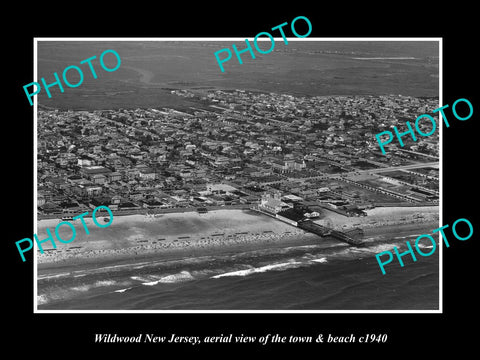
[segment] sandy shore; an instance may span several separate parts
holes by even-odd
[[[439,206],[429,206],[427,207],[381,207],[367,210],[367,217],[347,217],[329,210],[324,210],[324,218],[315,221],[320,224],[329,226],[339,230],[348,230],[354,228],[361,228],[365,230],[370,228],[408,224],[418,224],[439,221]]]
[[[239,247],[243,249],[261,246],[273,246],[290,243],[298,244],[301,238],[302,244],[317,241],[318,237],[295,227],[264,215],[244,210],[215,210],[202,215],[194,212],[165,214],[155,217],[140,215],[116,216],[108,228],[98,228],[90,218],[85,220],[90,235],[86,234],[80,221],[73,222],[77,233],[75,240],[68,244],[57,242],[57,249],[53,249],[50,242],[44,244],[44,253],[37,252],[37,261],[39,269],[57,265],[68,265],[94,263],[149,256],[195,255],[206,254],[213,251],[231,251]],[[411,207],[407,208],[377,208],[368,211],[368,216],[351,218],[326,210],[323,218],[317,221],[342,230],[358,227],[368,231],[392,231],[392,227],[405,226],[421,228],[428,224],[438,223],[438,207]],[[39,239],[46,238],[46,227],[53,233],[59,219],[39,220],[37,231]],[[59,229],[60,236],[68,240],[71,236],[71,232],[66,225]]]
[[[90,234],[85,234],[82,224],[78,220],[73,223],[78,233],[75,240],[68,244],[57,243],[57,249],[53,249],[50,242],[44,244],[44,254],[38,253],[37,258],[38,264],[51,263],[66,263],[74,260],[88,262],[95,259],[128,256],[144,255],[154,253],[160,254],[177,253],[183,250],[192,251],[206,249],[215,249],[240,245],[268,243],[285,240],[305,234],[303,230],[261,214],[250,211],[238,210],[217,210],[202,214],[190,212],[166,214],[156,217],[149,217],[142,215],[116,216],[109,228],[100,228],[94,225],[92,219],[85,219],[86,225],[89,230]],[[46,237],[46,228],[50,229],[52,233],[59,220],[51,219],[39,221],[37,233],[41,239]],[[59,230],[60,235],[66,239],[71,238],[71,231],[65,226]]]

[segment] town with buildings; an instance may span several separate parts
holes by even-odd
[[[382,155],[374,134],[396,126],[400,129],[409,121],[438,107],[438,98],[419,98],[404,96],[327,96],[307,97],[240,90],[190,89],[170,92],[199,105],[179,108],[115,109],[84,111],[62,110],[39,107],[37,118],[37,205],[39,218],[70,216],[105,204],[116,214],[192,211],[206,211],[219,208],[246,208],[259,207],[274,214],[289,208],[305,208],[312,217],[324,208],[350,216],[363,216],[363,210],[377,206],[418,206],[439,204],[439,150],[438,133],[415,141],[404,139],[405,147],[391,143],[386,155]]]

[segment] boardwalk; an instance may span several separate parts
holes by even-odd
[[[335,230],[318,224],[310,220],[301,220],[292,225],[297,227],[303,230],[308,232],[313,233],[321,237],[331,236],[336,239],[354,246],[359,247],[364,246],[364,244],[361,240],[353,238],[345,233],[340,231]],[[251,210],[256,211],[274,218],[278,220],[284,221],[279,218],[275,215],[271,213],[262,210],[257,207],[252,207]],[[356,232],[360,231],[362,233],[364,232],[360,229],[356,229],[351,232]]]
[[[351,245],[359,247],[365,245],[361,240],[355,239],[349,236],[343,232],[328,228],[321,225],[315,223],[309,220],[305,221],[299,222],[298,227],[304,230],[318,235],[322,237],[330,236],[343,242],[345,242]]]

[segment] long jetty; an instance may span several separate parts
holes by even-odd
[[[313,222],[311,220],[307,220],[298,223],[298,227],[306,231],[313,233],[322,237],[330,236],[336,239],[354,246],[360,247],[364,245],[364,244],[361,240],[352,238],[345,233],[337,230],[331,229]]]

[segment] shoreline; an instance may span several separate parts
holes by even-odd
[[[86,223],[92,233],[68,244],[59,243],[56,250],[50,250],[42,254],[37,250],[37,264],[39,272],[80,266],[97,267],[107,264],[117,264],[137,262],[153,259],[167,259],[204,256],[288,246],[312,245],[324,241],[328,244],[343,243],[329,238],[322,238],[272,218],[246,211],[222,210],[208,214],[171,214],[156,218],[134,215],[116,218],[115,226],[104,229],[93,229],[92,224]],[[431,208],[430,215],[419,217],[415,211],[401,209],[394,211],[388,211],[389,215],[374,213],[364,218],[346,218],[340,215],[328,214],[319,222],[328,220],[334,222],[334,227],[345,230],[358,226],[364,230],[365,236],[387,235],[400,232],[429,233],[438,226],[438,215]],[[51,228],[55,220],[43,221],[42,226]],[[402,217],[398,216],[400,210],[410,215]],[[158,240],[161,235],[163,240]]]

